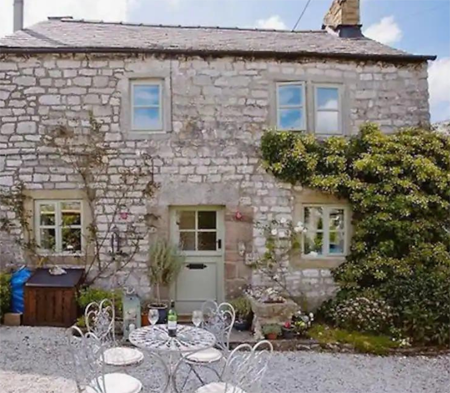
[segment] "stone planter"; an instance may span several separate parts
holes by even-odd
[[[262,326],[269,324],[277,324],[281,326],[288,320],[290,321],[294,313],[298,310],[298,306],[291,300],[287,300],[283,303],[262,303],[251,297],[249,297],[254,315],[253,323],[255,336],[256,339],[262,339],[265,337],[262,333]]]

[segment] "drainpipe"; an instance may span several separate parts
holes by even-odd
[[[24,0],[14,0],[14,21],[13,26],[14,32],[18,30],[22,30],[23,29],[24,17]]]

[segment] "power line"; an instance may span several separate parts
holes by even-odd
[[[295,24],[293,28],[292,27],[292,31],[296,31],[295,30],[301,20],[307,9],[311,1],[312,0],[308,0],[303,10]]]

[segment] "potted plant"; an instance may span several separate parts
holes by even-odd
[[[158,240],[150,247],[147,268],[148,266],[148,277],[150,283],[154,289],[154,299],[150,304],[150,308],[158,309],[159,313],[159,318],[158,323],[165,323],[167,320],[167,311],[168,305],[161,300],[161,286],[171,287],[171,285],[176,279],[183,265],[184,258],[179,252],[178,248],[172,245],[167,240]]]
[[[275,324],[267,324],[262,327],[262,331],[265,337],[269,340],[276,340],[277,338],[281,333],[281,328],[279,325]]]
[[[304,336],[306,332],[311,326],[314,319],[314,317],[313,313],[309,313],[308,315],[304,314],[300,311],[294,315],[292,319],[294,328],[297,335],[300,336]]]
[[[237,298],[230,301],[230,303],[233,307],[236,313],[236,318],[233,326],[236,330],[241,331],[249,330],[251,326],[252,320],[252,316],[251,301],[246,297],[242,296]]]
[[[296,331],[291,321],[286,321],[284,325],[283,325],[281,329],[282,333],[282,337],[285,339],[294,339],[296,336]]]
[[[151,303],[149,300],[145,300],[141,302],[141,326],[146,326],[150,325],[150,323],[148,317],[148,313]]]

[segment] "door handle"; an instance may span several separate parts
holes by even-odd
[[[191,263],[186,265],[187,268],[193,270],[201,270],[207,268],[207,266],[206,264],[196,263]]]
[[[222,249],[222,240],[220,239],[217,240],[217,245],[219,250]]]

